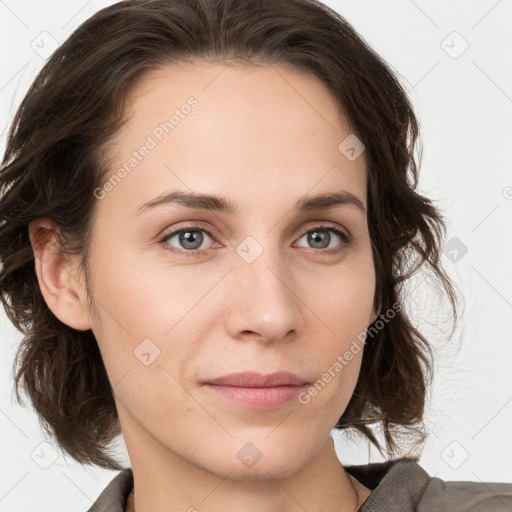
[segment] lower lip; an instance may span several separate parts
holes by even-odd
[[[203,387],[216,394],[241,406],[254,409],[275,409],[283,406],[295,400],[300,393],[307,388],[307,385],[296,385],[269,387],[262,388],[254,387],[241,387],[206,384]]]

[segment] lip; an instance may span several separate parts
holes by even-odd
[[[249,371],[245,372],[234,373],[205,381],[206,384],[254,388],[260,388],[282,386],[304,385],[309,384],[306,380],[290,372],[282,371],[269,374],[263,374],[256,372]]]
[[[253,409],[274,409],[282,407],[297,398],[298,394],[309,385],[308,381],[290,372],[282,371],[269,374],[263,374],[256,372],[245,372],[235,373],[212,379],[203,382],[203,387],[208,391],[222,398],[235,403],[240,406]]]

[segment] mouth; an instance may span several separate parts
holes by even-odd
[[[220,398],[224,399],[243,407],[253,409],[276,409],[282,407],[296,399],[300,392],[306,389],[310,384],[307,380],[289,372],[282,371],[269,374],[262,374],[255,372],[245,372],[235,373],[207,380],[202,383],[203,388]]]

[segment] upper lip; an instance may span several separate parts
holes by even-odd
[[[284,371],[281,371],[269,374],[263,374],[256,372],[244,372],[234,373],[205,381],[205,384],[221,385],[225,386],[242,387],[258,387],[260,388],[293,385],[305,385],[309,383],[306,380],[292,373]]]

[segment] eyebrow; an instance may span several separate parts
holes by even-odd
[[[225,198],[213,195],[185,192],[176,190],[168,192],[140,205],[134,212],[135,216],[139,215],[148,210],[165,204],[176,203],[191,208],[234,214],[238,212],[239,208],[237,204]],[[342,205],[346,205],[355,207],[364,213],[366,209],[362,201],[355,195],[347,191],[338,191],[313,195],[306,195],[302,197],[295,203],[294,207],[297,212],[301,212],[321,210],[325,210]]]

